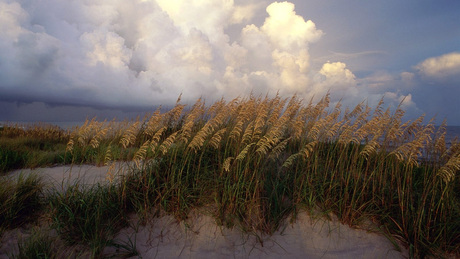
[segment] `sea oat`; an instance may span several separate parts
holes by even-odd
[[[230,170],[231,161],[235,159],[232,157],[228,157],[224,160],[223,167],[224,171],[227,172]]]
[[[218,149],[221,141],[222,139],[222,135],[226,132],[227,128],[223,128],[215,133],[210,140],[209,143],[210,146],[215,149]]]
[[[148,148],[150,144],[150,141],[148,140],[143,143],[143,144],[138,150],[135,154],[133,160],[144,160],[146,156]]]
[[[160,146],[159,149],[162,155],[166,154],[166,153],[172,144],[173,143],[174,143],[176,137],[179,132],[175,132],[169,136],[163,142]]]
[[[148,121],[147,126],[145,130],[145,134],[148,136],[152,136],[159,127],[161,127],[161,123],[160,123],[163,118],[160,112],[161,110],[161,106],[157,108],[157,109]]]
[[[251,143],[247,145],[238,155],[235,160],[243,160],[246,156],[249,151],[249,150],[252,146],[256,144],[257,143]]]
[[[136,140],[136,136],[138,132],[139,128],[139,121],[137,121],[131,125],[125,132],[122,137],[120,141],[120,144],[122,144],[123,148],[127,148],[130,145],[134,144],[135,140]]]
[[[112,155],[111,146],[108,146],[104,159],[104,165],[108,165],[113,159]]]
[[[291,166],[294,162],[301,154],[300,153],[296,153],[294,154],[293,154],[286,159],[282,166],[286,168]]]
[[[152,150],[154,150],[158,144],[163,134],[167,129],[167,128],[168,127],[164,126],[156,132],[153,136],[151,140],[150,146]]]
[[[449,183],[453,181],[460,170],[460,153],[457,154],[451,157],[445,165],[439,169],[438,175],[442,178],[444,182]]]
[[[277,144],[272,150],[271,154],[270,154],[269,158],[274,159],[275,159],[281,155],[281,154],[285,149],[287,145],[292,138],[293,137],[290,137],[286,139]]]

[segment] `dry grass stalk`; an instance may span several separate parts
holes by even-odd
[[[383,129],[388,126],[387,125],[389,121],[390,115],[389,111],[388,109],[385,113],[377,112],[377,114],[374,114],[372,118],[358,129],[355,132],[351,141],[357,144],[359,144],[363,141],[367,141],[368,137],[371,136],[376,135],[376,133],[381,134],[383,133]]]
[[[190,142],[187,148],[194,151],[195,152],[201,148],[204,144],[208,136],[212,135],[214,131],[222,125],[225,117],[226,117],[226,113],[224,109],[223,110],[224,106],[221,106],[221,107],[216,115],[207,122],[198,132],[193,138]]]
[[[293,154],[286,159],[282,166],[282,167],[287,168],[291,166],[294,162],[301,154],[300,153],[297,153]]]
[[[347,121],[348,121],[356,117],[363,112],[364,105],[364,101],[355,106],[355,108],[350,112],[345,111],[344,120]],[[348,110],[348,107],[347,108]]]
[[[440,168],[438,172],[438,176],[440,176],[445,183],[449,183],[452,182],[460,171],[460,153],[457,153],[457,154],[451,157],[445,165]]]
[[[176,137],[179,132],[174,132],[163,141],[164,142],[160,145],[159,149],[162,155],[166,154],[166,153],[170,147],[174,142],[176,138]]]
[[[402,121],[402,117],[404,116],[405,112],[401,107],[401,106],[404,101],[405,100],[401,101],[396,110],[389,123],[389,128],[386,134],[385,133],[385,138],[384,142],[386,143],[390,143],[390,144],[394,145],[398,144],[396,142],[400,139],[403,133],[403,130],[406,125],[405,124],[401,125]]]
[[[280,138],[275,136],[271,137],[264,136],[257,144],[257,148],[256,153],[257,153],[263,156],[267,154],[269,150],[280,142]]]
[[[202,129],[196,134],[190,142],[190,143],[187,147],[187,149],[194,151],[195,153],[204,145],[206,137],[209,135],[209,131],[208,130],[204,130]]]
[[[270,126],[266,134],[262,137],[261,137],[257,143],[257,148],[256,153],[263,155],[267,154],[268,151],[275,146],[280,142],[282,137],[283,137],[284,130],[286,125],[284,120],[280,118],[275,124],[275,125]]]
[[[337,136],[340,129],[341,129],[345,122],[343,119],[339,121],[338,122],[336,118],[336,122],[330,127],[325,136],[325,140],[331,142],[335,140]]]
[[[278,158],[285,149],[287,145],[292,138],[293,137],[290,137],[280,142],[273,148],[271,153],[269,157],[270,159],[274,159]]]
[[[112,183],[115,177],[114,170],[115,172],[116,167],[116,163],[112,162],[109,167],[107,171],[106,178],[109,182],[110,183]]]
[[[243,160],[246,156],[248,154],[249,150],[252,146],[256,144],[257,143],[251,143],[246,146],[245,147],[238,155],[235,160],[236,161]]]
[[[87,142],[90,137],[90,133],[92,128],[93,123],[95,122],[95,118],[94,118],[90,121],[87,119],[86,119],[84,124],[77,130],[77,136],[76,134],[78,144],[83,147],[86,146]]]
[[[201,115],[204,113],[204,103],[200,97],[195,103],[192,108],[190,112],[187,115],[184,121],[184,125],[182,126],[181,131],[180,140],[188,144],[192,129],[195,124],[195,120]]]
[[[95,121],[95,117],[90,120],[86,119],[84,124],[80,127],[76,127],[74,131],[71,133],[69,141],[67,144],[66,151],[71,153],[74,147],[76,143],[77,144],[81,147],[86,147],[89,143],[93,146],[98,146],[98,141],[99,140],[95,139],[92,144],[90,141],[92,137],[95,133],[94,132],[99,130],[102,124],[99,123]]]
[[[349,124],[354,116],[349,118],[342,128],[341,132],[338,139],[338,142],[344,145],[345,145],[351,142],[355,139],[354,135],[358,128],[364,124],[365,124],[371,110],[369,106],[366,106],[364,110],[359,109],[362,111],[355,116],[357,116],[352,125]]]
[[[164,126],[158,130],[153,136],[151,140],[150,146],[152,150],[154,150],[158,144],[161,138],[161,137],[168,127]]]
[[[341,104],[342,103],[338,102],[335,107],[333,112],[323,118],[318,120],[314,125],[310,131],[307,138],[311,140],[317,140],[324,141],[324,142],[336,135],[337,132],[340,126],[340,123],[337,123],[337,120],[340,115],[341,111],[340,110]]]
[[[315,140],[307,144],[300,152],[303,156],[306,159],[310,158],[311,154],[313,154],[314,151],[319,142],[320,141]]]
[[[289,156],[283,164],[282,167],[287,167],[291,166],[294,162],[299,156],[303,158],[304,159],[308,159],[313,153],[316,147],[319,143],[318,139],[314,141],[310,142],[306,145],[298,152]]]
[[[438,129],[436,133],[434,138],[435,140],[434,146],[434,150],[433,151],[439,156],[444,153],[446,152],[446,140],[445,142],[446,130],[447,122],[445,119]]]
[[[217,116],[223,109],[227,109],[228,108],[224,99],[222,97],[221,99],[213,104],[207,111],[210,116],[213,117]],[[233,99],[228,105],[233,106],[236,101],[238,98]]]
[[[416,135],[417,137],[412,141],[404,144],[400,146],[390,153],[389,155],[393,155],[401,162],[406,161],[408,165],[414,166],[418,166],[419,162],[418,163],[418,159],[422,154],[422,148],[430,142],[433,131],[434,126],[432,124],[428,124],[428,125],[421,129]]]
[[[224,161],[223,165],[223,169],[225,172],[229,172],[230,168],[230,166],[233,159],[234,161],[234,157],[227,157]]]
[[[248,145],[251,141],[253,134],[255,125],[255,121],[251,121],[247,127],[246,128],[241,139],[240,146],[244,146]]]
[[[167,112],[164,116],[164,118],[166,126],[171,127],[171,128],[176,127],[179,122],[179,120],[185,107],[185,105],[180,104],[181,96],[181,95],[177,98],[176,105],[175,104],[174,108]]]
[[[214,134],[210,140],[209,143],[210,146],[215,149],[218,149],[222,140],[223,133],[224,134],[227,130],[227,128],[222,128],[224,129],[221,129]]]
[[[161,114],[161,105],[154,113],[149,120],[147,124],[147,126],[145,130],[145,134],[148,136],[152,136],[158,128],[162,126],[161,123],[162,119],[163,121],[163,117]]]
[[[238,141],[240,137],[243,130],[243,126],[244,122],[243,120],[237,120],[237,122],[233,128],[229,135],[229,140],[234,141]]]
[[[274,107],[273,108],[269,117],[267,121],[267,125],[272,125],[276,124],[279,119],[280,119],[281,113],[287,101],[287,99],[285,99],[281,100],[280,96],[277,94],[270,104],[270,107]]]
[[[421,129],[423,120],[424,120],[425,116],[425,114],[423,114],[415,120],[404,129],[403,138],[403,142],[406,142],[412,139]]]
[[[74,146],[75,142],[74,144],[74,139],[72,138],[71,137],[67,144],[66,148],[66,152],[70,152],[70,154],[73,150]]]
[[[146,140],[148,141],[145,141],[135,154],[133,159],[136,160],[141,160],[145,159],[147,152],[148,149],[150,145],[150,140]]]
[[[309,115],[311,112],[312,106],[310,105],[306,107],[299,106],[297,110],[297,114],[288,122],[289,127],[291,130],[291,136],[293,136],[296,140],[300,140],[302,137],[306,135],[313,126],[315,122],[309,121]]]
[[[138,133],[139,129],[139,121],[137,121],[131,125],[124,133],[119,143],[122,144],[123,148],[126,148],[131,145],[135,143],[136,137]]]
[[[102,129],[99,127],[96,132],[96,135],[91,139],[90,144],[93,148],[97,148],[99,146],[100,142],[106,135],[109,129],[108,127]]]
[[[104,165],[108,165],[113,159],[111,148],[111,146],[108,146],[106,153],[104,157]]]
[[[150,140],[148,140],[143,143],[143,144],[134,155],[133,160],[134,161],[137,168],[142,168],[141,166],[146,157],[147,151],[150,145]]]
[[[459,153],[460,153],[460,142],[458,138],[456,137],[451,141],[451,145],[441,156],[441,160],[444,161],[448,161],[452,157]]]
[[[317,104],[313,109],[312,118],[310,119],[317,120],[326,115],[326,108],[329,107],[330,99],[330,93],[328,92]]]
[[[309,131],[307,137],[307,138],[309,141],[313,141],[318,140],[321,132],[323,128],[326,124],[326,119],[324,118],[317,120],[315,124],[313,126]]]
[[[366,144],[363,149],[360,153],[360,155],[365,157],[367,160],[370,156],[371,155],[377,153],[381,145],[380,144],[378,140],[382,134],[382,130],[378,128],[377,132],[375,132],[373,139]]]

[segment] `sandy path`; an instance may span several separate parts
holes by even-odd
[[[99,183],[103,184],[109,182],[109,179],[115,179],[125,172],[127,167],[127,163],[115,163],[113,167],[105,166],[100,167],[92,165],[70,165],[53,167],[30,169],[23,169],[12,171],[6,176],[14,178],[22,174],[23,176],[27,176],[31,174],[36,174],[42,178],[46,187],[50,188],[54,187],[60,191],[65,190],[70,185],[77,183],[82,186],[95,184]]]
[[[236,228],[232,229],[227,229],[217,226],[213,218],[205,215],[196,215],[191,217],[186,226],[184,222],[178,223],[170,216],[154,219],[152,223],[142,226],[123,229],[114,239],[120,243],[126,243],[130,240],[134,242],[141,258],[261,258],[265,259],[274,258],[348,258],[352,259],[363,258],[404,258],[403,254],[397,251],[388,239],[383,236],[361,230],[353,229],[336,221],[314,220],[305,213],[299,213],[297,220],[292,224],[287,223],[277,232],[271,236],[257,236],[253,234],[246,234]],[[109,167],[99,167],[87,165],[79,166],[62,166],[50,168],[28,169],[18,170],[10,173],[9,176],[16,177],[21,173],[25,175],[35,173],[43,177],[44,182],[48,183],[49,187],[55,186],[59,190],[65,190],[69,185],[78,181],[80,185],[87,185],[108,182],[107,178]],[[7,240],[3,237],[0,247],[0,258],[9,258],[5,255],[11,252],[18,234],[9,235]],[[127,164],[117,164],[115,169],[110,170],[115,178],[125,171]],[[108,248],[106,253],[115,252]],[[137,219],[133,219],[134,224]]]

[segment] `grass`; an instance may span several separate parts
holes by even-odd
[[[342,223],[357,226],[371,219],[388,237],[404,242],[413,258],[422,258],[428,255],[441,256],[449,254],[457,255],[460,250],[460,143],[454,140],[449,148],[445,144],[445,123],[436,131],[431,121],[424,123],[424,116],[412,121],[402,122],[404,111],[398,106],[394,111],[383,109],[383,100],[373,110],[362,102],[352,110],[342,111],[340,102],[333,109],[329,108],[330,100],[328,94],[319,102],[305,104],[295,96],[289,99],[250,96],[246,99],[238,98],[229,102],[222,100],[208,106],[200,99],[188,110],[178,101],[174,108],[166,112],[158,110],[142,119],[120,123],[89,120],[56,142],[51,138],[46,140],[50,145],[48,153],[58,151],[63,158],[63,163],[85,163],[108,164],[121,160],[130,161],[131,170],[122,180],[111,185],[86,188],[76,185],[63,194],[56,194],[49,198],[50,215],[60,236],[70,244],[82,244],[90,247],[94,256],[99,256],[105,246],[110,245],[113,236],[126,222],[126,214],[136,213],[145,221],[165,211],[180,220],[186,219],[192,210],[205,207],[211,208],[217,223],[229,227],[237,225],[248,231],[258,230],[270,234],[276,231],[284,220],[303,208],[335,214]],[[11,141],[18,143],[30,137],[26,134],[5,134],[5,130],[0,134],[1,146]],[[30,161],[29,153],[16,159]],[[31,133],[31,139],[40,138]]]
[[[122,210],[121,197],[119,190],[113,186],[101,186],[99,185],[88,188],[82,188],[77,184],[70,186],[63,194],[55,193],[51,196],[50,201],[51,215],[53,223],[53,229],[56,229],[60,237],[70,245],[80,244],[90,247],[92,253],[92,257],[100,256],[106,246],[112,242],[112,238],[122,227],[126,226],[127,223],[124,211]]]
[[[0,173],[4,173],[11,170],[23,168],[33,168],[43,166],[49,166],[55,164],[60,164],[69,163],[70,159],[65,155],[65,148],[69,137],[67,132],[55,126],[44,124],[37,124],[28,126],[14,125],[10,125],[0,128]]]
[[[43,230],[35,229],[29,237],[21,239],[18,244],[18,251],[16,254],[12,254],[10,258],[23,259],[35,258],[50,259],[59,258],[58,254],[59,252],[54,244],[55,240],[45,232]]]
[[[36,175],[30,175],[26,177],[20,174],[16,181],[10,178],[0,178],[0,236],[0,238],[4,230],[20,227],[29,222],[33,222],[43,209],[45,207],[45,203],[43,199],[43,185],[40,178]]]

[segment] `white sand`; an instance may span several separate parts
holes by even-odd
[[[363,258],[404,258],[403,254],[397,251],[385,237],[362,230],[353,229],[336,221],[328,221],[321,219],[314,221],[305,213],[300,213],[295,223],[291,224],[286,223],[283,230],[278,231],[272,236],[257,236],[253,234],[246,234],[237,229],[225,229],[216,225],[214,219],[209,216],[201,215],[195,216],[190,222],[191,226],[186,227],[184,223],[177,223],[173,218],[168,216],[156,219],[154,223],[139,227],[137,231],[132,228],[128,228],[121,231],[115,239],[125,243],[131,240],[135,245],[142,258],[261,258],[265,259],[274,258],[348,258],[352,259]],[[114,250],[108,248],[105,252],[109,253]]]
[[[165,216],[154,220],[145,226],[131,227],[122,230],[114,239],[119,243],[125,243],[134,242],[141,258],[261,258],[265,259],[274,258],[349,258],[353,259],[362,258],[403,258],[407,256],[407,252],[402,253],[398,252],[388,239],[383,236],[368,232],[364,230],[353,229],[334,220],[330,221],[321,219],[313,220],[305,211],[298,215],[296,222],[292,224],[287,223],[283,226],[273,236],[264,236],[253,234],[246,234],[236,228],[228,229],[217,226],[213,218],[202,214],[194,215],[186,222],[179,223],[170,216]],[[42,176],[45,181],[64,191],[68,185],[77,181],[82,185],[107,182],[107,167],[84,166],[64,166],[31,170],[19,170],[11,173],[10,176],[16,176],[21,172],[26,175],[32,173],[36,173]],[[18,229],[3,236],[0,245],[0,259],[7,258],[7,254],[11,252],[18,237]],[[114,171],[114,176],[122,174],[123,166],[119,163]],[[109,254],[116,251],[112,248],[107,248],[104,252]],[[134,219],[131,224],[135,224],[138,220]]]
[[[107,183],[111,180],[115,180],[127,170],[122,170],[128,167],[128,163],[114,163],[113,167],[105,166],[100,167],[92,165],[71,165],[44,168],[28,169],[21,169],[10,172],[7,176],[14,178],[20,175],[27,176],[31,174],[35,174],[41,177],[48,188],[54,187],[59,191],[63,191],[70,185],[77,183],[82,186],[100,183],[102,184]]]

